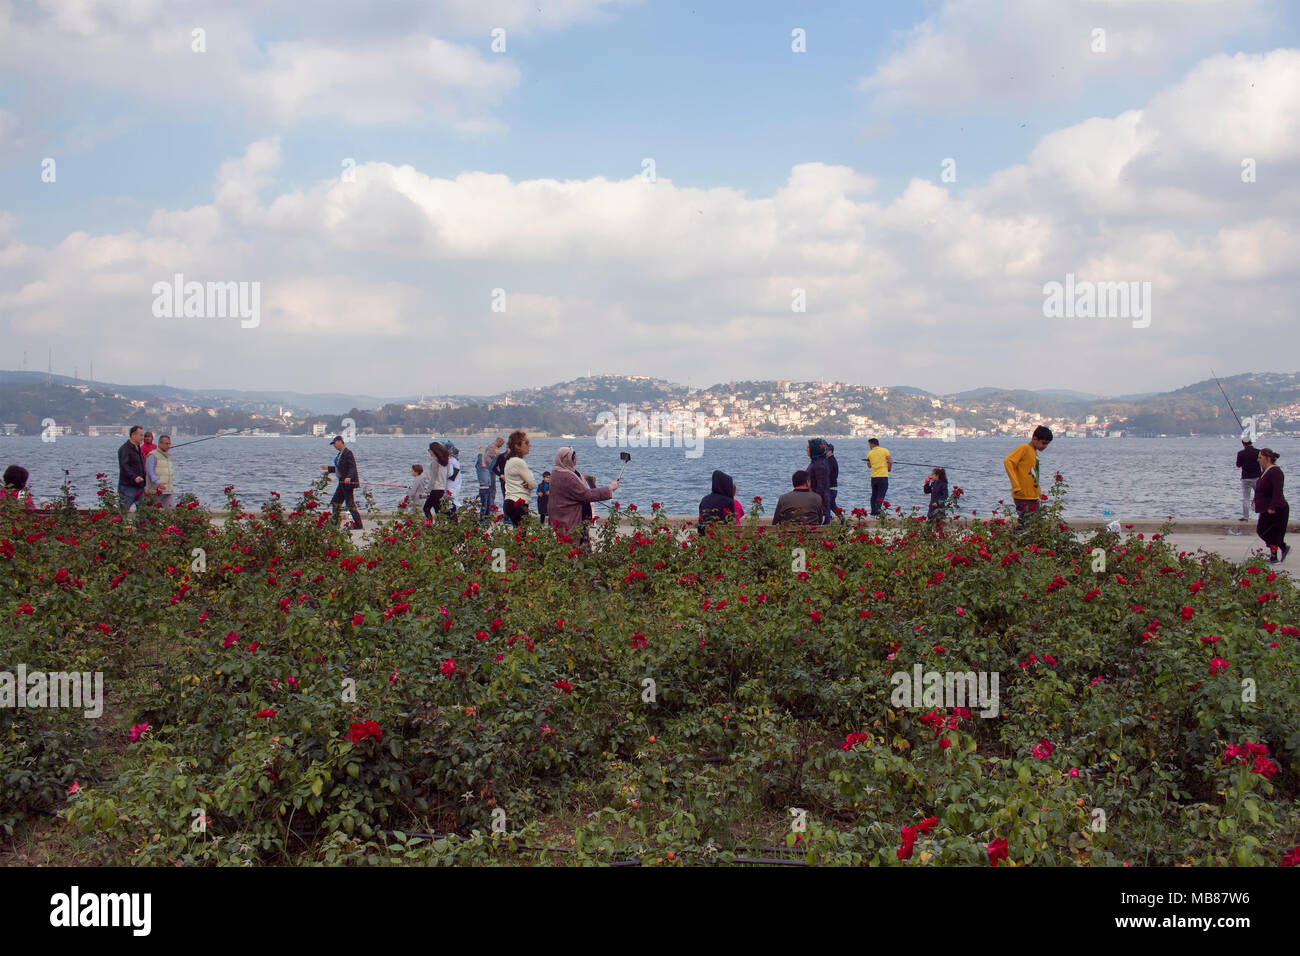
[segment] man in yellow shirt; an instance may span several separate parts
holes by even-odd
[[[871,438],[868,443],[870,447],[866,460],[870,466],[871,482],[871,515],[879,514],[887,492],[888,484],[888,477],[892,469],[892,457],[887,449],[880,446],[877,438]]]
[[[1019,515],[1019,527],[1024,527],[1029,514],[1037,509],[1041,494],[1037,453],[1045,449],[1053,438],[1052,430],[1040,425],[1035,429],[1029,442],[1019,446],[1004,459],[1004,467],[1011,481],[1012,496]]]

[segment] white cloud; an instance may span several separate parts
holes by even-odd
[[[1170,0],[1161,4],[1144,0],[943,0],[936,12],[899,37],[901,47],[858,84],[885,108],[949,109],[991,101],[1004,104],[1073,97],[1097,81],[1116,82],[1161,75],[1171,62],[1202,45],[1265,22],[1271,6],[1266,0]],[[1097,29],[1104,30],[1104,52],[1094,52]]]
[[[275,139],[260,140],[218,167],[210,201],[192,209],[156,211],[144,231],[105,235],[74,233],[47,247],[22,243],[20,224],[0,216],[0,333],[15,348],[39,348],[53,334],[111,359],[122,380],[148,380],[158,364],[192,369],[194,384],[360,390],[478,392],[509,383],[545,382],[610,367],[702,383],[733,378],[814,376],[907,382],[942,390],[1050,374],[1059,386],[1132,392],[1134,378],[1156,367],[1170,384],[1202,375],[1205,356],[1267,335],[1272,356],[1294,354],[1300,330],[1280,316],[1276,303],[1296,300],[1300,242],[1300,194],[1282,170],[1300,151],[1294,85],[1300,51],[1282,50],[1258,56],[1210,57],[1141,108],[1048,132],[1023,161],[960,193],[918,178],[892,199],[878,197],[874,177],[841,165],[802,162],[770,196],[680,186],[669,179],[516,180],[487,171],[442,178],[409,166],[375,162],[357,165],[355,183],[337,177],[296,187],[280,186],[284,158]],[[151,284],[179,272],[199,281],[261,281],[264,318],[256,331],[216,322],[158,324],[149,314]],[[1042,284],[1071,273],[1098,281],[1151,281],[1156,307],[1149,330],[1095,320],[1048,321],[1042,318]],[[1230,122],[1252,80],[1273,92],[1245,120]],[[1235,156],[1260,156],[1260,182],[1242,184]],[[123,328],[135,329],[148,349],[122,349]],[[506,289],[508,312],[491,312],[492,289]],[[795,288],[806,291],[808,312],[790,311]]]
[[[0,65],[46,99],[121,90],[141,102],[283,124],[324,116],[360,125],[420,121],[440,122],[468,136],[498,131],[502,125],[491,111],[520,80],[509,40],[608,16],[630,0],[554,0],[543,5],[519,0],[394,0],[379,7],[338,0],[304,3],[235,0],[217,6],[196,0],[45,0],[35,5],[0,0]],[[506,53],[492,53],[490,30],[499,27],[507,31]],[[204,30],[205,52],[193,51],[192,30]],[[33,129],[47,121],[39,109],[26,118]],[[0,146],[6,140],[0,123]]]

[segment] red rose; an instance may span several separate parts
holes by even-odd
[[[987,846],[987,853],[990,865],[996,867],[1000,860],[1004,860],[1009,858],[1008,846],[1005,838],[999,838],[990,842]]]
[[[901,834],[902,844],[896,852],[896,856],[900,861],[912,858],[913,849],[917,836],[917,825],[909,825],[902,827]]]
[[[258,712],[255,716],[258,718],[270,718],[275,716],[277,712],[273,709],[267,708]]]

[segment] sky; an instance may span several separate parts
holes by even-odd
[[[52,348],[54,372],[128,384],[398,395],[486,394],[605,373],[650,376],[698,386],[745,379],[834,380],[955,392],[974,387],[1061,388],[1106,395],[1173,389],[1209,376],[1300,369],[1300,3],[1283,0],[959,0],[795,3],[626,0],[424,0],[277,2],[273,0],[0,0],[0,367],[44,368]],[[225,307],[216,292],[243,293],[243,312]]]

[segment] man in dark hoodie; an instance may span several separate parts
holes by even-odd
[[[810,460],[807,470],[810,490],[819,495],[823,502],[823,524],[829,523],[830,507],[830,470],[828,465],[826,444],[823,439],[815,438],[808,442],[806,451]]]
[[[712,491],[701,500],[699,507],[699,515],[698,528],[700,533],[705,533],[712,524],[735,518],[735,481],[723,471],[714,471],[712,475]]]
[[[838,484],[839,466],[835,456],[833,444],[827,442],[826,446],[827,450],[827,461],[829,476],[829,481],[827,509],[827,523],[834,519],[837,507],[836,501],[838,490]]]

